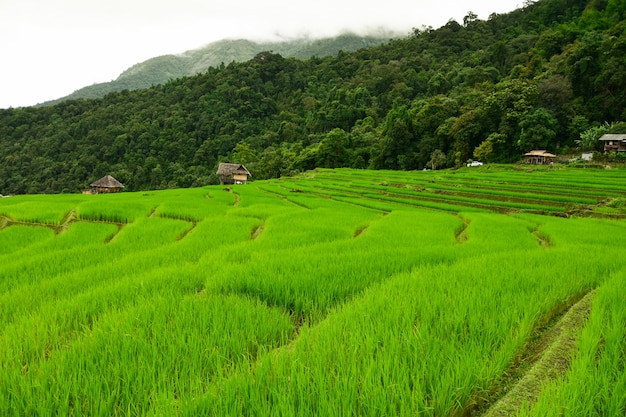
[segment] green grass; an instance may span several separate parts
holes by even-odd
[[[0,378],[0,414],[4,416],[43,415],[114,415],[457,416],[487,409],[514,384],[506,375],[532,373],[539,386],[532,404],[521,394],[513,410],[524,415],[622,415],[626,409],[624,370],[624,265],[619,254],[626,245],[626,220],[620,220],[620,201],[626,197],[625,170],[525,169],[489,166],[479,170],[408,172],[352,170],[316,170],[297,177],[251,183],[226,190],[220,186],[111,195],[16,196],[0,200]],[[534,342],[580,297],[596,289],[590,316],[571,336],[571,363],[556,371],[526,362]]]

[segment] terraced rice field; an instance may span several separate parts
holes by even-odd
[[[487,166],[475,169],[409,172],[350,170],[317,170],[294,177],[235,186],[99,195],[16,196],[0,200],[0,415],[173,416],[400,416],[587,415],[620,416],[626,414],[626,284],[626,262],[620,251],[626,246],[626,170],[526,169]]]

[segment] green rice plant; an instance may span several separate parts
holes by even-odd
[[[594,212],[603,214],[607,214],[613,217],[626,218],[626,198],[619,198],[608,198],[601,204],[594,207],[593,210]]]
[[[3,415],[45,415],[54,414],[102,416],[160,414],[165,411],[172,414],[179,407],[205,392],[207,385],[214,377],[229,375],[228,369],[265,352],[278,344],[283,343],[293,330],[293,325],[285,314],[268,308],[259,303],[238,297],[210,296],[192,296],[180,298],[157,297],[149,299],[139,299],[137,304],[121,310],[112,310],[102,315],[71,344],[50,350],[45,358],[39,360],[36,368],[20,374],[2,372],[4,382],[13,379],[10,385],[3,383],[2,387],[12,386],[11,392],[0,387],[0,409]]]
[[[290,204],[282,199],[276,197],[274,189],[278,187],[275,185],[268,185],[268,183],[256,183],[237,188],[231,191],[229,191],[240,198],[236,207],[239,209],[243,208],[256,207],[257,205],[264,206],[271,206],[276,205],[281,206],[290,206]],[[269,189],[273,192],[268,192]]]
[[[180,220],[157,218],[138,218],[131,224],[124,227],[121,232],[116,235],[113,241],[117,247],[126,248],[137,250],[155,247],[172,242],[187,232],[192,226],[190,223]]]
[[[362,192],[353,194],[357,195],[361,195],[366,198],[385,202],[401,204],[407,206],[412,206],[418,208],[426,208],[445,211],[453,213],[457,213],[461,210],[467,211],[472,209],[481,211],[488,210],[491,206],[487,205],[477,204],[473,206],[469,204],[465,205],[452,203],[439,198],[408,198],[400,196],[383,194],[383,195]]]
[[[404,198],[412,200],[440,201],[450,203],[462,205],[482,207],[487,209],[492,208],[507,208],[519,210],[563,211],[562,205],[554,202],[542,200],[532,200],[525,198],[514,201],[510,201],[509,199],[497,198],[490,199],[488,194],[463,193],[456,190],[450,193],[423,191],[418,191],[403,189],[371,186],[369,187],[359,187],[359,191],[364,190],[376,190],[386,196],[391,196],[397,198]]]
[[[93,221],[117,223],[129,223],[140,217],[145,217],[149,216],[155,206],[152,198],[139,199],[135,193],[118,193],[114,194],[107,194],[91,195],[89,200],[82,203],[77,207],[76,212],[79,219]]]
[[[58,195],[53,198],[45,195],[23,195],[0,199],[0,216],[5,216],[16,222],[34,223],[46,225],[59,225],[65,216],[78,205],[84,201],[86,196],[65,194],[67,195]]]
[[[619,211],[619,210],[624,211],[626,210],[626,198],[615,198],[617,199],[613,199],[606,204],[607,207],[615,209]]]
[[[248,186],[238,188],[236,192],[237,198],[237,205],[232,207],[232,209],[228,211],[228,215],[253,218],[264,221],[266,219],[284,212],[291,212],[295,209],[300,210],[304,208],[293,204],[287,200],[279,197],[274,193],[267,190],[272,190],[272,187],[258,186]]]
[[[259,358],[252,371],[244,370],[222,382],[186,411],[186,415],[422,415],[459,415],[474,404],[477,398],[488,393],[523,347],[539,318],[550,314],[554,306],[594,285],[598,277],[572,277],[572,268],[566,263],[555,264],[552,255],[538,247],[516,256],[487,255],[452,264],[423,265],[412,272],[399,274],[368,288],[363,296],[330,311],[328,317],[317,325],[303,328],[298,338],[286,348]]]
[[[280,183],[273,183],[261,189],[272,193],[296,205],[309,209],[328,208],[332,209],[337,205],[332,201],[351,193],[345,188],[339,187],[329,192],[322,192],[316,187],[312,187],[308,184],[295,181],[281,180]]]
[[[253,295],[264,300],[270,305],[281,306],[296,315],[318,317],[332,307],[363,291],[370,285],[388,278],[396,273],[410,270],[418,265],[444,262],[450,259],[447,249],[455,245],[454,231],[461,222],[457,217],[432,211],[415,212],[409,211],[395,211],[384,217],[372,217],[373,212],[343,231],[343,238],[333,241],[312,239],[311,244],[301,244],[302,237],[297,234],[286,236],[280,225],[295,225],[296,230],[302,229],[298,217],[286,217],[276,224],[267,223],[263,236],[245,247],[232,248],[245,256],[235,257],[233,263],[221,265],[207,280],[207,289],[227,292]],[[306,226],[309,234],[314,237],[317,229],[323,231],[329,224],[341,232],[340,224],[345,220],[334,213],[323,222],[321,217],[312,217],[315,221]],[[278,231],[277,239],[284,235],[283,241],[274,242],[271,238],[272,228]],[[370,223],[365,231],[354,228],[369,218]],[[361,231],[357,238],[352,237],[357,229]],[[234,259],[226,255],[223,259]]]
[[[128,260],[112,267],[97,269],[74,274],[67,274],[55,280],[50,280],[40,286],[40,291],[29,294],[30,288],[23,288],[20,293],[7,294],[2,297],[6,310],[2,312],[4,316],[11,315],[11,320],[2,327],[5,352],[11,352],[17,362],[34,366],[39,359],[40,353],[47,350],[59,349],[76,339],[84,329],[91,329],[98,317],[110,310],[122,309],[135,303],[142,298],[160,295],[178,296],[197,292],[202,286],[202,277],[195,269],[180,265],[141,270],[129,268],[132,263]]]
[[[587,247],[591,250],[595,248],[605,249],[605,245],[615,245],[615,247],[621,247],[626,244],[626,220],[616,221],[604,219],[580,218],[571,218],[565,221],[561,218],[547,216],[519,215],[522,218],[528,219],[540,225],[541,229],[551,236],[552,240],[555,245],[564,246],[575,248]]]
[[[584,171],[548,171],[528,173],[530,172],[498,171],[488,175],[489,180],[496,183],[504,183],[508,185],[515,184],[529,187],[531,186],[536,190],[543,189],[555,191],[557,190],[578,192],[576,190],[581,190],[586,193],[593,192],[597,194],[619,194],[625,192],[626,188],[622,185],[618,178],[623,176],[622,170],[611,173],[593,170],[588,172]],[[486,177],[475,174],[464,177],[470,179],[470,178],[484,180]]]
[[[91,271],[83,270],[72,275],[63,275],[53,282],[49,280],[43,285],[38,283],[30,294],[22,289],[14,294],[24,301],[24,308],[21,312],[23,319],[17,320],[9,327],[4,329],[2,340],[13,345],[13,349],[4,345],[4,352],[15,352],[14,358],[21,358],[17,363],[37,369],[38,352],[61,349],[76,338],[77,333],[86,328],[90,329],[99,315],[104,314],[109,310],[119,308],[129,303],[134,303],[144,295],[149,288],[155,288],[150,293],[169,294],[173,290],[176,295],[186,288],[196,294],[204,276],[196,269],[180,274],[187,269],[172,265],[172,260],[181,261],[174,256],[166,257],[177,251],[168,251],[164,247],[162,253],[150,258],[146,257],[147,253],[136,252],[131,256],[120,259],[110,259],[117,265],[113,267],[94,267]],[[8,307],[12,305],[5,297],[2,305]],[[188,254],[182,247],[178,254]],[[49,298],[42,298],[44,294],[51,294]],[[158,269],[157,273],[150,271],[150,268]],[[20,369],[14,371],[19,375]],[[175,246],[181,245],[176,241]]]
[[[389,195],[384,193],[370,192],[363,190],[348,189],[343,186],[334,186],[325,185],[308,187],[301,186],[311,197],[308,198],[321,197],[326,200],[334,200],[354,204],[361,207],[377,209],[380,207],[383,211],[388,211],[394,208],[405,207],[419,207],[452,212],[458,212],[460,209],[458,205],[440,201],[440,199],[418,198],[405,197],[396,195]],[[469,208],[467,207],[463,210],[486,210],[474,207]]]
[[[101,269],[101,265],[114,264],[120,260],[133,256],[141,251],[147,251],[176,242],[177,237],[182,236],[192,226],[188,223],[176,220],[153,218],[143,218],[124,228],[111,243],[97,242],[93,245],[78,246],[63,252],[63,256],[59,256],[58,252],[36,253],[29,257],[21,257],[5,265],[0,270],[0,299],[4,298],[6,308],[0,313],[0,317],[11,314],[12,309],[8,307],[10,303],[5,297],[10,297],[19,301],[18,305],[24,306],[24,303],[30,303],[47,293],[43,290],[48,282],[61,279],[68,274],[80,274],[85,271]],[[129,271],[137,271],[145,267],[147,261],[135,259],[125,267]],[[53,284],[51,292],[56,293],[57,287]],[[3,293],[13,288],[7,295]],[[158,267],[160,263],[151,262]],[[163,258],[162,262],[166,262],[168,258]],[[28,293],[24,288],[29,288]],[[89,279],[88,275],[84,278]]]
[[[623,367],[626,362],[626,339],[624,335],[624,324],[626,320],[626,308],[624,304],[626,297],[625,274],[623,270],[616,273],[598,290],[588,324],[581,333],[576,354],[573,359],[570,369],[564,377],[551,382],[544,387],[538,400],[531,404],[526,403],[520,412],[519,416],[550,416],[554,415],[569,416],[594,415],[609,416],[623,416],[626,409],[626,374]]]
[[[506,376],[518,367],[536,333],[588,290],[606,285],[602,311],[589,330],[589,351],[595,361],[580,367],[583,375],[607,356],[600,373],[585,380],[605,403],[589,399],[573,410],[601,410],[608,415],[624,406],[620,394],[609,394],[605,387],[620,386],[623,321],[617,302],[624,295],[614,289],[623,276],[623,267],[615,258],[615,249],[626,245],[623,221],[546,216],[524,213],[504,215],[476,208],[471,201],[416,200],[421,186],[431,180],[446,187],[474,182],[489,186],[486,197],[503,189],[502,199],[530,190],[540,200],[544,189],[594,198],[620,194],[622,173],[581,174],[544,170],[529,173],[489,168],[480,174],[469,170],[426,172],[380,172],[352,170],[322,170],[295,178],[265,181],[225,190],[223,186],[100,196],[67,196],[45,208],[59,196],[41,196],[21,201],[24,213],[63,213],[56,206],[77,210],[78,218],[61,228],[10,226],[0,230],[0,242],[12,251],[0,254],[0,415],[18,415],[467,415],[476,412],[503,386],[511,383]],[[555,382],[555,390],[565,392],[558,405],[578,400],[576,377]]]
[[[539,204],[540,203],[547,205],[561,203],[596,204],[598,200],[582,196],[573,196],[570,194],[559,194],[539,192],[525,188],[518,190],[504,189],[504,187],[496,187],[488,188],[477,186],[475,182],[466,181],[468,182],[458,181],[455,177],[454,182],[445,182],[441,181],[433,182],[429,182],[425,180],[419,183],[413,180],[408,183],[395,186],[369,184],[362,181],[352,183],[353,187],[358,188],[373,189],[379,191],[410,195],[420,195],[435,192],[471,196],[477,199],[492,199],[496,201],[515,201]]]
[[[62,233],[55,235],[53,230],[49,228],[33,228],[33,226],[13,226],[10,228],[23,227],[29,228],[23,233],[35,236],[41,233],[52,236],[52,238],[39,241],[32,245],[21,249],[18,256],[26,258],[40,254],[44,254],[48,255],[54,252],[63,252],[77,248],[99,243],[103,243],[109,239],[119,229],[114,225],[84,222],[74,222]],[[36,233],[34,229],[39,229]]]
[[[380,217],[380,213],[370,210],[352,207],[334,203],[334,209],[300,210],[273,216],[265,221],[263,234],[258,238],[259,245],[263,246],[264,250],[280,249],[321,244],[337,240],[353,238],[356,231]]]
[[[73,223],[65,233],[55,235],[52,229],[48,228],[28,226],[12,226],[4,231],[0,232],[0,242],[5,238],[9,241],[0,243],[0,247],[7,249],[0,256],[0,280],[0,297],[2,297],[1,289],[17,286],[18,287],[26,282],[22,277],[27,277],[29,273],[39,274],[49,261],[49,265],[60,265],[73,260],[74,251],[85,257],[85,249],[104,242],[115,233],[117,227],[113,225],[86,223]],[[43,237],[27,245],[23,245],[23,238],[33,239]]]
[[[10,259],[14,253],[49,240],[53,238],[54,234],[53,230],[46,228],[27,226],[14,225],[0,230],[0,249],[1,247],[0,259]]]
[[[335,197],[336,201],[342,202],[350,204],[357,206],[371,209],[380,211],[384,213],[388,213],[394,210],[398,209],[402,209],[405,205],[401,203],[395,203],[387,201],[382,201],[376,198],[370,198],[366,196],[360,196],[346,197],[342,196],[340,197]]]
[[[617,171],[609,176],[606,172],[601,172],[602,175],[598,181],[598,173],[555,171],[532,173],[499,169],[491,172],[482,171],[478,173],[467,170],[427,172],[386,172],[382,175],[372,175],[371,171],[335,171],[330,175],[326,173],[317,174],[317,178],[343,179],[345,183],[357,186],[368,184],[403,189],[420,188],[421,190],[430,189],[437,189],[453,191],[469,191],[488,194],[494,191],[503,198],[507,196],[511,197],[542,198],[555,201],[566,201],[579,204],[592,204],[608,197],[618,197],[626,190],[620,185],[623,174]]]
[[[517,250],[522,251],[536,248],[538,245],[537,237],[531,232],[534,230],[533,224],[511,216],[507,216],[495,213],[486,213],[468,212],[460,214],[466,219],[468,224],[465,232],[467,238],[461,251],[474,255],[484,253],[493,253],[498,252],[509,253]]]
[[[483,242],[494,241],[493,248],[511,242],[521,233],[524,243],[501,255],[486,251],[481,255],[451,266],[437,266],[441,271],[435,278],[429,266],[424,268],[425,279],[411,278],[403,282],[413,285],[437,284],[438,291],[429,290],[422,292],[422,308],[433,306],[440,291],[450,295],[442,300],[440,313],[429,313],[431,318],[418,328],[407,326],[406,330],[383,319],[393,305],[402,304],[403,295],[416,294],[415,289],[404,288],[382,301],[379,293],[368,298],[382,308],[373,311],[369,307],[335,323],[341,328],[334,332],[323,324],[310,330],[316,334],[315,341],[300,350],[300,343],[304,343],[304,331],[294,346],[275,357],[261,358],[265,370],[256,367],[254,376],[243,373],[240,378],[232,378],[212,397],[199,410],[217,415],[235,415],[248,412],[261,414],[310,415],[320,413],[327,415],[413,415],[417,413],[441,415],[455,414],[474,403],[478,391],[488,392],[523,346],[534,326],[566,300],[599,284],[610,271],[613,263],[608,256],[601,260],[601,268],[591,268],[598,260],[583,256],[587,249],[573,252],[571,247],[557,247],[547,251],[534,243],[526,222],[517,222],[517,235],[501,227],[495,227],[484,235]],[[399,355],[393,357],[389,343],[401,336],[378,336],[372,329],[379,321],[381,330],[393,329],[399,335],[420,335],[420,350],[413,351],[406,347],[398,348]],[[485,374],[478,380],[454,378],[476,378],[474,370],[469,376],[454,375],[477,367],[467,365],[482,357],[485,362]],[[414,362],[405,362],[401,358],[425,358],[424,368],[407,368]],[[475,329],[478,345],[468,346],[467,330]],[[432,345],[423,334],[441,328],[441,332]],[[474,301],[464,302],[459,296],[472,288]],[[493,321],[500,323],[499,331],[483,329]],[[440,360],[435,359],[447,342],[452,344]],[[516,309],[517,325],[510,321],[510,311],[514,305]],[[367,328],[359,327],[359,317],[368,317]],[[399,317],[417,308],[402,307]],[[369,340],[376,342],[371,351],[364,348]],[[464,356],[466,361],[457,364],[451,359]],[[358,337],[354,342],[344,336],[347,332]],[[501,346],[498,354],[489,358],[495,346]],[[493,306],[486,312],[477,307],[485,304]],[[368,352],[380,352],[380,360],[364,359],[378,356]],[[450,314],[450,309],[462,311],[458,317]],[[352,356],[361,348],[367,351],[361,356]],[[490,343],[489,334],[501,338]],[[392,357],[387,367],[379,364]],[[317,337],[329,339],[327,344],[321,342]],[[428,366],[435,366],[434,371],[426,372]],[[499,315],[509,316],[501,323]],[[432,350],[424,350],[424,343],[430,346]],[[568,219],[554,219],[565,224]],[[468,387],[463,394],[458,387]]]
[[[99,286],[106,286],[125,277],[147,273],[164,268],[174,268],[197,263],[200,258],[224,246],[249,240],[250,231],[256,223],[253,219],[235,218],[225,223],[220,220],[204,220],[186,234],[183,239],[173,240],[175,234],[179,232],[178,225],[187,226],[186,222],[155,218],[146,219],[134,228],[138,235],[130,240],[130,246],[120,240],[107,244],[93,244],[78,248],[64,250],[64,257],[60,257],[57,252],[50,252],[35,258],[23,259],[0,272],[0,288],[5,291],[0,293],[0,303],[4,306],[0,313],[0,327],[21,314],[32,313],[50,303],[55,306],[61,294],[66,297],[75,297],[80,293]],[[174,228],[168,239],[157,246],[147,246],[138,243],[136,239],[141,237],[141,232],[148,232],[150,228],[143,228],[148,222],[152,228],[160,225]],[[199,272],[200,282],[204,281],[204,274]],[[111,225],[96,225],[102,227],[115,227]]]
[[[60,345],[60,341],[71,339],[75,333],[92,326],[97,317],[110,309],[118,309],[130,304],[134,304],[140,298],[157,294],[181,294],[196,293],[201,286],[202,279],[195,276],[196,271],[179,265],[151,270],[123,272],[123,267],[128,267],[131,262],[122,262],[119,266],[90,271],[86,274],[68,274],[57,280],[47,282],[41,286],[41,294],[33,294],[31,298],[34,303],[32,309],[19,311],[9,325],[3,330],[5,335],[13,335],[6,340],[8,346],[13,344],[19,351],[19,356],[31,361],[43,347],[47,345]],[[30,340],[27,335],[34,331],[40,335],[37,339]]]
[[[158,193],[159,199],[157,208],[155,212],[157,216],[196,222],[208,217],[214,217],[223,215],[229,209],[233,206],[236,200],[236,194],[225,192],[221,186],[212,186],[202,188],[179,190],[172,190],[162,191]]]

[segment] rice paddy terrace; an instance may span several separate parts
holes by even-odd
[[[487,166],[450,171],[406,172],[345,170],[318,170],[295,177],[230,186],[101,195],[35,195],[0,198],[0,416],[50,415],[303,416],[574,416],[587,415],[620,416],[626,414],[626,260],[626,170],[520,169]]]

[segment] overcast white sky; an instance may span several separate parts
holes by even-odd
[[[460,23],[470,10],[486,20],[491,13],[505,13],[523,6],[523,0],[223,0],[35,0],[0,0],[0,108],[28,106],[67,95],[84,86],[113,80],[124,70],[137,63],[159,55],[184,52],[224,38],[273,39],[308,35],[312,37],[332,36],[346,30],[362,33],[369,29],[384,28],[408,34],[412,28],[424,26],[440,27],[452,18]]]

